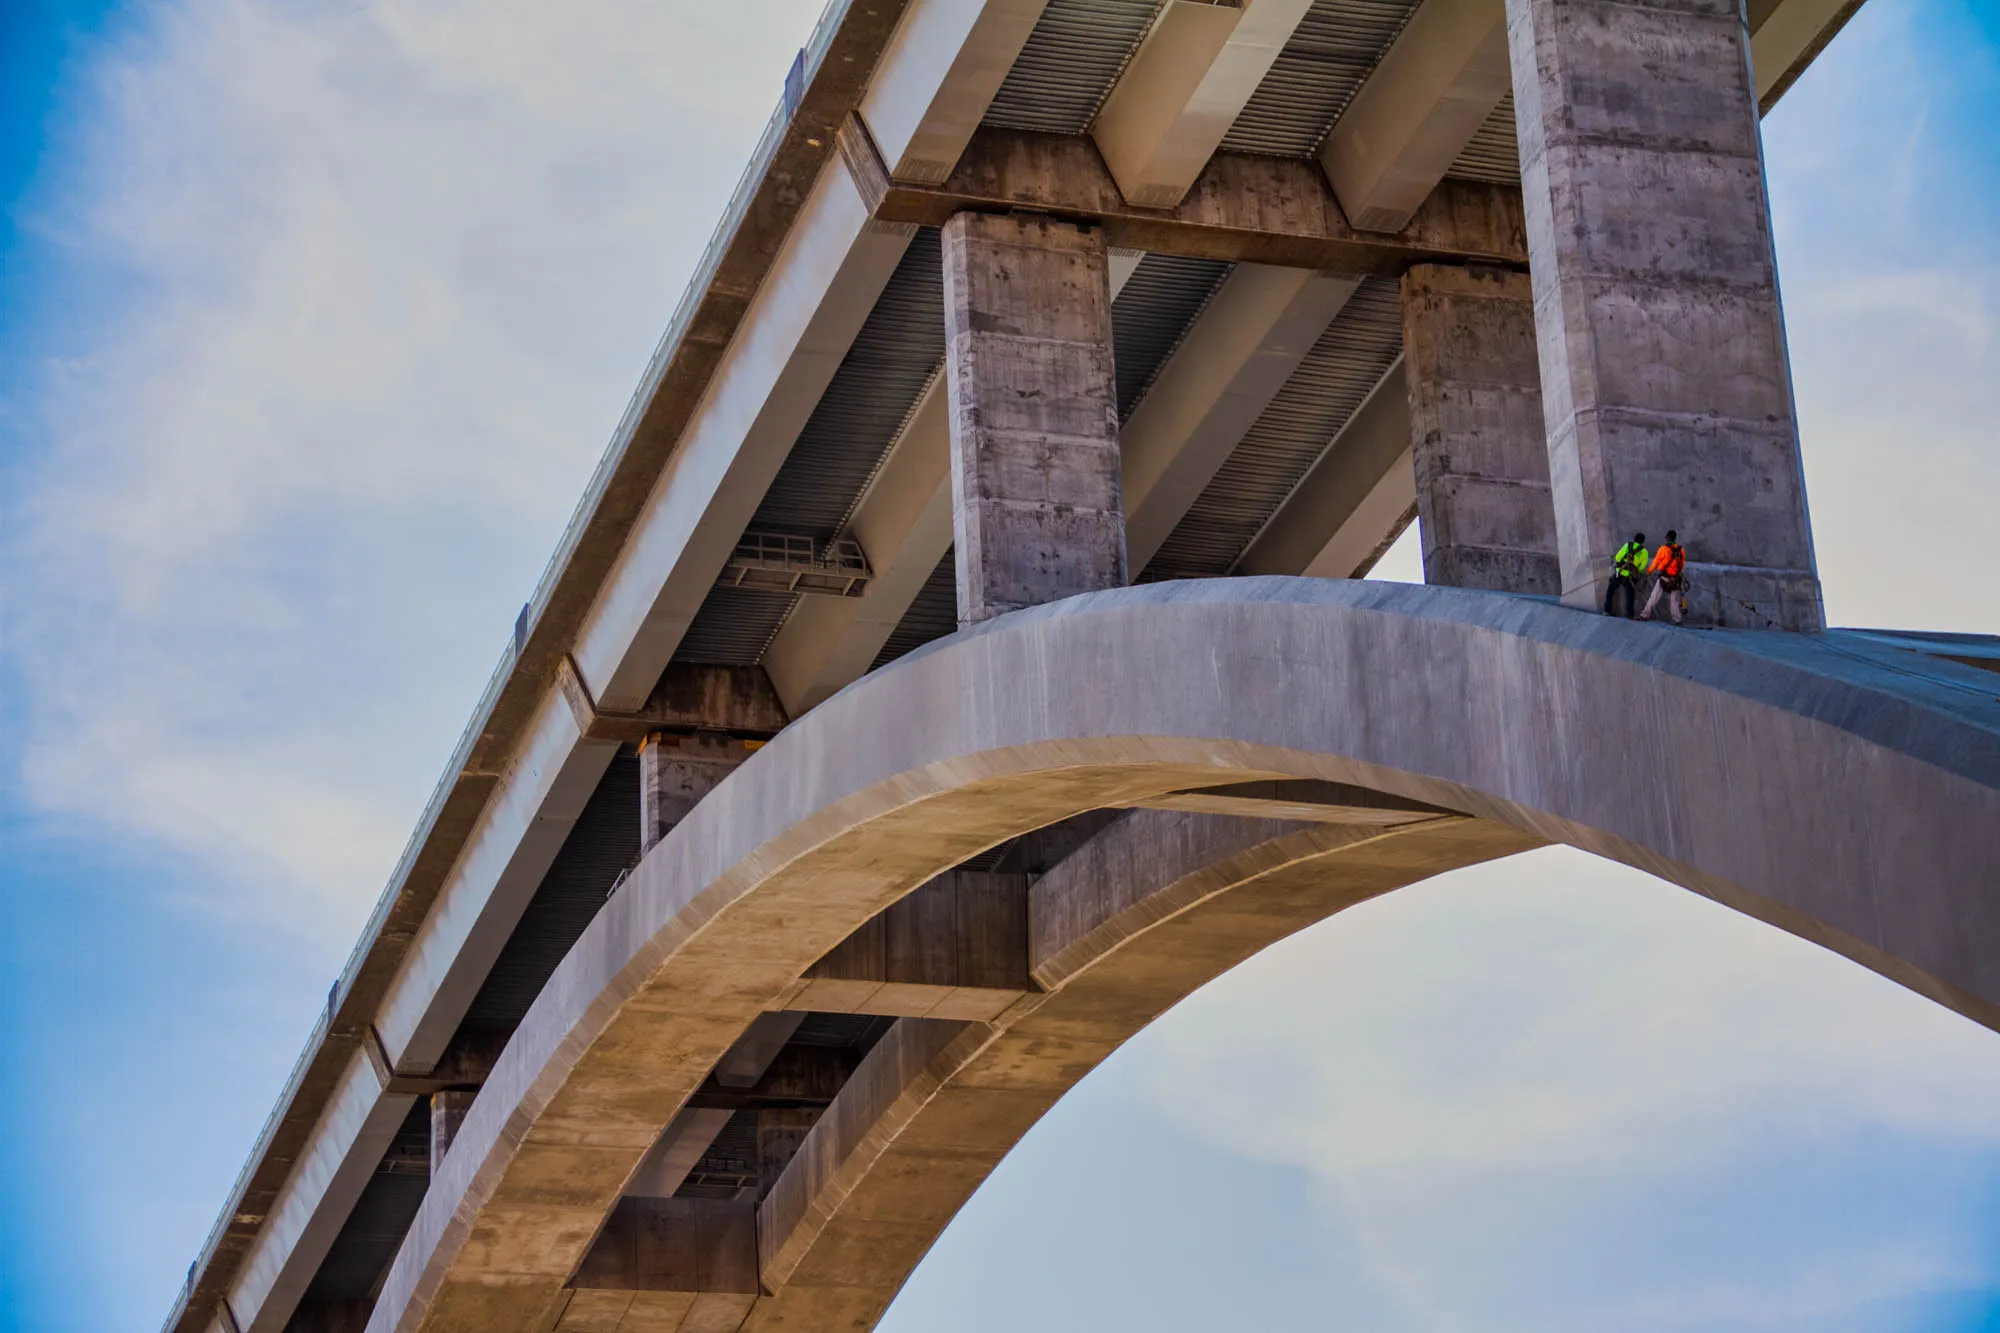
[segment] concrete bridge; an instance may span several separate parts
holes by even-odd
[[[834,0],[787,79],[782,103],[587,493],[167,1322],[176,1331],[867,1329],[986,1173],[1067,1089],[1157,1014],[1266,945],[1347,906],[1446,870],[1560,841],[1639,867],[1847,956],[1990,1027],[2000,1014],[2000,639],[1823,628],[1776,281],[1758,121],[1859,4],[1850,0]],[[1596,616],[1615,545],[1676,526],[1690,550],[1689,629]],[[1429,587],[1358,581],[1414,518]]]

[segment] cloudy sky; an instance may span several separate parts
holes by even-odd
[[[152,1328],[172,1297],[617,417],[817,11],[813,0],[395,0],[0,0],[0,943],[0,1318],[48,1331]],[[1555,850],[1434,881],[1329,921],[1216,984],[1133,1043],[1040,1126],[939,1244],[884,1326],[919,1330],[1321,1328],[1382,1330],[2000,1330],[2000,1039],[1826,954],[1623,869]],[[1765,125],[1820,562],[1835,622],[2000,632],[1989,564],[2000,445],[2000,2],[1872,0]],[[1383,572],[1415,575],[1407,548]]]

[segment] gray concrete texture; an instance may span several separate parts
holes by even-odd
[[[637,868],[555,973],[484,1086],[391,1269],[371,1329],[544,1329],[561,1317],[567,1282],[636,1165],[722,1054],[822,956],[891,903],[986,847],[1078,813],[1220,782],[1303,777],[1366,787],[1463,815],[1386,830],[1318,825],[1314,835],[1407,847],[1375,892],[1482,856],[1432,840],[1457,827],[1492,855],[1553,839],[1625,861],[1836,950],[1990,1026],[2000,1027],[2000,903],[1990,891],[2000,852],[2000,701],[1990,672],[1878,637],[1680,630],[1580,614],[1537,600],[1440,588],[1269,578],[1128,587],[1018,613],[946,639],[862,680],[798,721],[714,790]],[[1174,996],[1171,986],[1097,997],[1111,1028],[1040,1032],[1044,1086],[960,1106],[997,1135],[1022,1132],[1063,1087]],[[1131,898],[1094,871],[1103,905],[1064,908],[1067,929],[1030,921],[1038,978],[1064,986],[1065,939],[1116,925]],[[1215,958],[1252,951],[1261,931],[1230,911],[1216,918]],[[870,1250],[886,1232],[827,1255],[825,1273],[871,1283]],[[1628,757],[1650,755],[1649,800],[1632,798]],[[766,1326],[792,1325],[780,1292]],[[873,1298],[851,1291],[857,1320]]]
[[[1121,492],[1120,427],[1113,374],[1108,254],[1101,231],[1039,217],[960,213],[942,229],[958,615],[961,626],[1079,593],[1124,585],[1127,575]]]
[[[1553,596],[1561,591],[1535,335],[1535,313],[1530,280],[1520,273],[1421,264],[1402,277],[1405,363],[1412,451],[1426,582],[1439,585]]]
[[[750,751],[739,741],[699,736],[653,735],[643,742],[640,751],[641,850],[649,850],[693,809],[695,805],[749,756]]]
[[[1736,0],[1507,0],[1510,46],[1564,599],[1575,606],[1600,606],[1613,552],[1632,532],[1678,530],[1689,552],[1689,615],[1699,623],[1810,630],[1824,623],[1801,468],[1746,28]]]

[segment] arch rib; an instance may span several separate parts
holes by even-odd
[[[937,644],[844,691],[761,750],[648,855],[545,988],[463,1126],[389,1275],[371,1329],[548,1328],[560,1311],[564,1283],[650,1142],[745,1026],[856,925],[937,873],[1004,839],[1075,813],[1221,782],[1299,778],[1348,783],[1472,815],[1517,841],[1559,840],[1636,865],[1834,948],[1994,1027],[2000,1020],[2000,905],[1987,890],[2000,859],[2000,700],[1952,676],[1953,667],[1898,677],[1854,639],[1676,631],[1584,616],[1526,600],[1450,590],[1258,578],[1124,589],[1015,614]],[[1647,792],[1635,793],[1627,756],[1659,756]]]

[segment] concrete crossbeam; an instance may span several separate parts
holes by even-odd
[[[628,1196],[618,1201],[570,1284],[576,1289],[737,1293],[754,1297],[757,1293],[757,1204],[752,1200]]]
[[[895,31],[859,111],[882,150],[890,174],[897,180],[933,184],[946,180],[978,126],[1046,6],[1048,0],[913,0]]]
[[[789,1010],[888,1015],[917,1018],[992,1021],[1020,1002],[1034,988],[1028,974],[1028,876],[959,870],[938,877],[875,916],[811,967],[775,1004]]]
[[[1561,592],[1536,352],[1534,308],[1530,280],[1519,273],[1425,265],[1407,271],[1402,282],[1405,355],[1414,473],[1427,583],[1550,596]]]
[[[1089,137],[1036,134],[989,128],[976,133],[949,179],[939,186],[912,186],[892,180],[859,122],[851,119],[838,135],[838,146],[864,192],[872,214],[880,220],[940,226],[962,211],[1032,211],[1100,226],[1111,246],[1237,262],[1255,262],[1335,273],[1393,275],[1418,262],[1479,262],[1525,267],[1528,254],[1519,192],[1510,187],[1447,179],[1425,200],[1407,226],[1394,233],[1369,233],[1349,225],[1319,166],[1309,161],[1222,152],[1212,157],[1180,204],[1171,210],[1136,208],[1127,204]]]
[[[1688,553],[1688,613],[1698,623],[1813,629],[1823,624],[1776,273],[1747,33],[1739,5],[1728,0],[1509,0],[1509,26],[1564,601],[1578,607],[1600,607],[1614,550],[1632,532],[1678,529]]]
[[[1262,265],[1238,265],[1208,301],[1122,429],[1122,470],[1129,562],[1143,570],[1356,289],[1357,279]]]
[[[1359,229],[1394,232],[1407,225],[1509,90],[1509,69],[1504,0],[1425,0],[1327,135],[1319,158],[1348,219]]]
[[[1101,231],[1038,217],[963,213],[947,222],[943,234],[947,386],[950,410],[954,533],[960,625],[974,624],[1013,610],[1126,583],[1126,559],[1120,489],[1119,419],[1113,370],[1107,249]]]
[[[1298,574],[1330,578],[1362,578],[1417,515],[1409,408],[1403,362],[1399,360],[1375,387],[1326,450],[1248,547],[1234,572],[1245,574]]]
[[[658,731],[713,731],[748,737],[767,737],[782,729],[790,719],[763,668],[756,666],[729,666],[670,662],[639,711],[627,713],[601,712],[571,659],[565,658],[557,682],[575,717],[577,728],[584,739],[637,742]]]
[[[1309,0],[1241,0],[1237,3],[1212,3],[1208,0],[1167,0],[1092,124],[1092,135],[1127,203],[1141,208],[1169,208],[1178,204],[1229,131],[1311,5]]]

